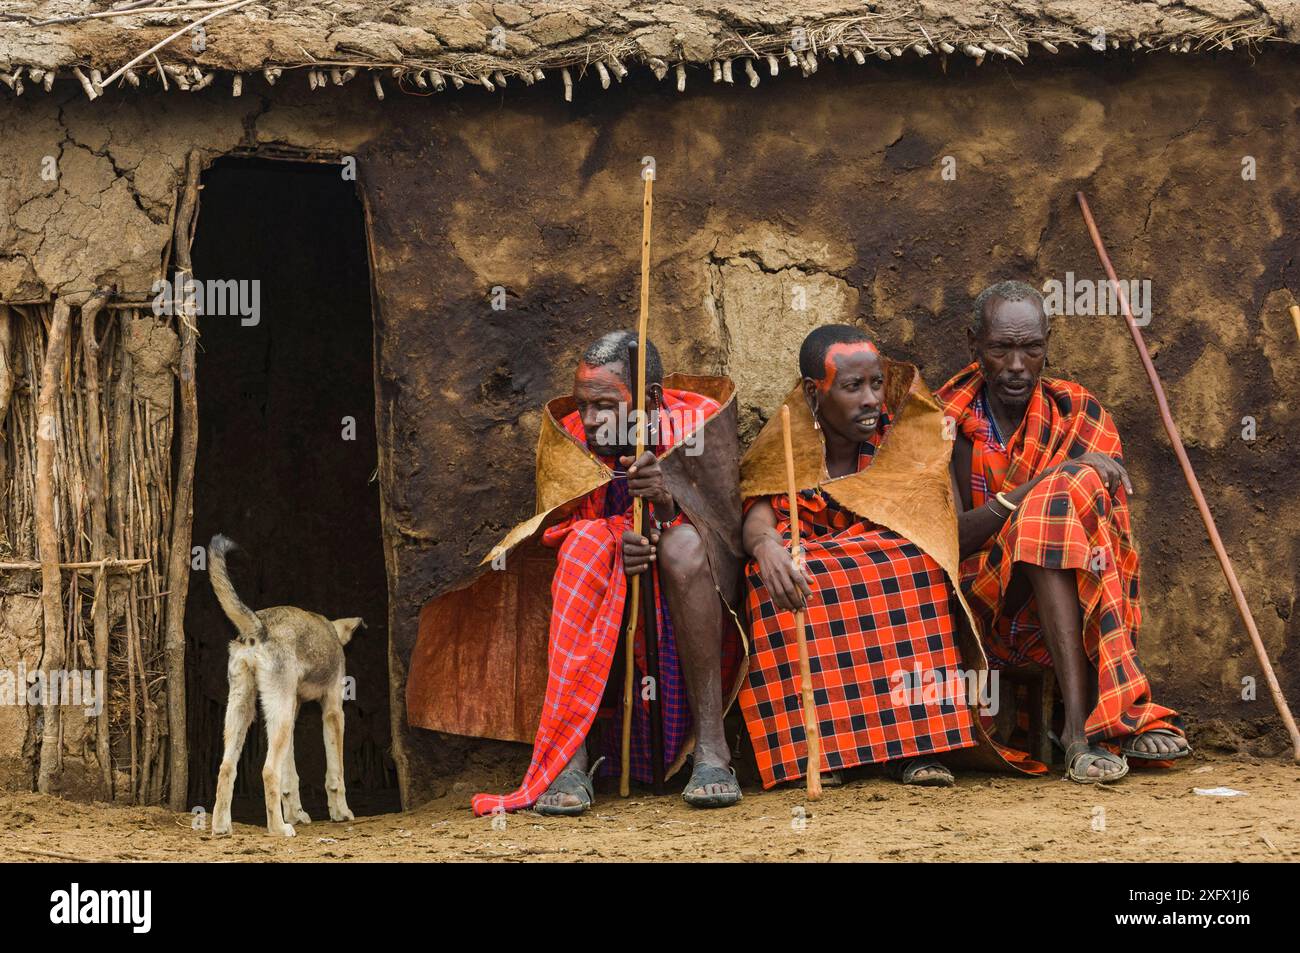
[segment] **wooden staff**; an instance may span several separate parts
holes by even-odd
[[[661,796],[665,791],[664,742],[663,717],[660,695],[660,668],[658,650],[658,626],[655,575],[652,567],[645,574],[645,598],[641,600],[645,646],[645,674],[650,680],[653,691],[649,699],[650,745],[652,764],[652,791]],[[644,405],[648,405],[642,376],[644,361],[640,359],[641,349],[637,341],[629,345],[629,364],[634,370],[633,389],[640,395]],[[639,498],[633,498],[634,524],[639,517],[644,523],[644,502]],[[652,449],[657,449],[657,429],[653,440],[646,441]]]
[[[801,673],[802,708],[807,747],[807,760],[805,773],[808,800],[817,800],[821,797],[820,740],[805,627],[804,609],[794,612],[794,622]],[[790,415],[788,406],[781,407],[781,420],[788,488],[791,528],[791,557],[796,570],[800,570],[800,527],[798,513],[798,491],[795,476],[790,429]]]
[[[630,793],[631,738],[635,656],[634,641],[640,602],[639,576],[631,576],[629,583],[627,622],[625,644],[622,736],[621,741],[620,796],[628,797]],[[642,172],[644,182],[640,304],[636,380],[645,381],[645,361],[649,306],[649,274],[653,170],[647,169]],[[637,419],[637,431],[635,459],[639,459],[645,448],[645,389],[639,388],[634,396]],[[640,499],[633,497],[633,533],[641,535],[643,510]],[[657,697],[660,686],[656,684],[654,688]]]
[[[1155,396],[1162,421],[1204,524],[1254,648],[1277,709],[1293,743],[1293,759],[1300,763],[1300,734],[1277,679],[1246,599],[1186,452],[1173,418],[1161,383],[1129,306],[1126,293],[1117,278],[1084,195],[1081,191],[1076,194],[1086,225],[1104,269],[1115,290],[1131,334]]]
[[[94,599],[92,605],[94,665],[97,671],[108,672],[109,638],[107,530],[107,497],[108,479],[104,462],[100,395],[99,342],[96,333],[97,317],[108,297],[100,292],[81,307],[81,323],[85,388],[85,424],[87,459],[93,469],[87,480],[87,494],[91,519],[91,556],[101,561],[95,577]],[[101,704],[96,723],[96,756],[100,766],[102,794],[105,800],[112,800],[114,775],[109,740],[109,706]]]
[[[35,481],[35,524],[39,557],[42,567],[41,599],[43,622],[43,640],[41,666],[47,688],[54,683],[50,677],[65,666],[63,597],[61,575],[58,566],[60,555],[59,536],[55,521],[56,492],[54,470],[61,421],[58,411],[58,395],[63,378],[70,329],[70,305],[62,296],[55,300],[47,347],[42,364],[37,402],[37,463]],[[57,697],[47,693],[43,700],[43,728],[39,752],[37,789],[41,794],[55,791],[61,764],[62,716]]]

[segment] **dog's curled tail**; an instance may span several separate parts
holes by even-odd
[[[230,550],[238,548],[238,544],[222,534],[216,534],[209,543],[209,573],[212,586],[222,608],[238,631],[241,641],[250,642],[260,641],[265,636],[265,628],[262,622],[250,608],[242,602],[235,590],[229,577],[226,566],[226,555]]]

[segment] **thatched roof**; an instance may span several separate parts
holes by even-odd
[[[219,70],[239,74],[302,68],[311,85],[346,82],[362,70],[375,70],[374,83],[392,76],[413,92],[477,83],[491,89],[512,78],[531,84],[562,69],[564,83],[592,73],[603,84],[620,81],[627,70],[640,65],[684,84],[686,66],[704,66],[716,80],[752,83],[785,64],[811,74],[826,57],[901,59],[935,54],[1022,60],[1062,49],[1198,52],[1241,50],[1272,42],[1300,43],[1300,0],[1148,0],[1048,0],[1044,2],[935,2],[931,0],[806,0],[797,4],[751,0],[549,0],[545,2],[478,2],[294,0],[100,0],[13,0],[0,15],[0,79],[13,90],[51,82],[52,71],[72,72],[93,97],[110,78],[136,85],[163,68],[183,88],[205,88]],[[201,42],[192,30],[170,41],[125,72],[122,68],[166,38],[205,17]]]

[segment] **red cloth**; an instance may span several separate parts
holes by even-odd
[[[1039,483],[983,549],[962,562],[962,584],[993,664],[1011,668],[1027,661],[1052,666],[1032,595],[1024,606],[1010,607],[1005,601],[1016,562],[1075,571],[1082,614],[1084,647],[1097,670],[1098,701],[1084,728],[1091,743],[1127,737],[1159,727],[1180,732],[1175,711],[1151,702],[1150,685],[1138,659],[1136,645],[1141,621],[1138,556],[1133,546],[1126,494],[1122,487],[1112,499],[1094,468],[1068,461],[1093,451],[1122,460],[1122,444],[1112,419],[1092,394],[1074,382],[1042,377],[1031,398],[1023,422],[1003,447],[996,439],[978,401],[985,383],[976,363],[970,365],[943,386],[937,395],[973,447],[970,481],[973,506],[981,506],[994,493],[1012,491],[1051,467],[1065,466]]]
[[[955,598],[944,572],[936,562],[903,536],[859,518],[819,492],[803,491],[798,502],[804,568],[814,593],[805,612],[806,634],[821,741],[822,770],[835,770],[976,745],[974,720],[967,703],[956,636]],[[751,641],[750,670],[739,698],[764,788],[803,777],[808,766],[794,613],[777,609],[758,572],[757,561],[751,559],[746,572]],[[778,516],[777,531],[790,540],[789,497],[779,494],[769,498]],[[879,431],[860,451],[859,470],[866,469],[883,435]],[[927,681],[944,689],[927,689]]]
[[[584,498],[570,516],[544,530],[542,542],[558,549],[557,566],[552,585],[553,603],[548,650],[549,677],[530,765],[519,789],[507,795],[477,794],[471,802],[475,815],[529,809],[567,765],[592,727],[605,691],[620,635],[628,586],[622,563],[622,533],[632,528],[631,509],[613,516],[605,516],[607,483]],[[659,423],[660,455],[690,435],[698,425],[721,408],[715,400],[691,392],[666,389]],[[560,423],[584,447],[585,435],[576,411]],[[634,721],[634,731],[648,725],[648,704],[636,693],[640,709]],[[733,680],[739,660],[736,653],[724,654],[724,685],[729,665]],[[635,646],[639,663],[644,666],[643,634],[639,623]],[[661,586],[655,585],[661,617],[666,610]],[[670,762],[676,752],[665,750]]]

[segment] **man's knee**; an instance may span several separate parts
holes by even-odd
[[[663,532],[657,547],[657,555],[661,573],[668,572],[678,579],[689,582],[698,579],[702,581],[709,579],[710,570],[705,544],[697,530],[690,525],[677,525]]]
[[[1062,465],[1057,479],[1045,482],[1053,485],[1050,490],[1068,492],[1070,483],[1079,488],[1089,495],[1106,492],[1106,488],[1097,470],[1088,464],[1069,461]]]

